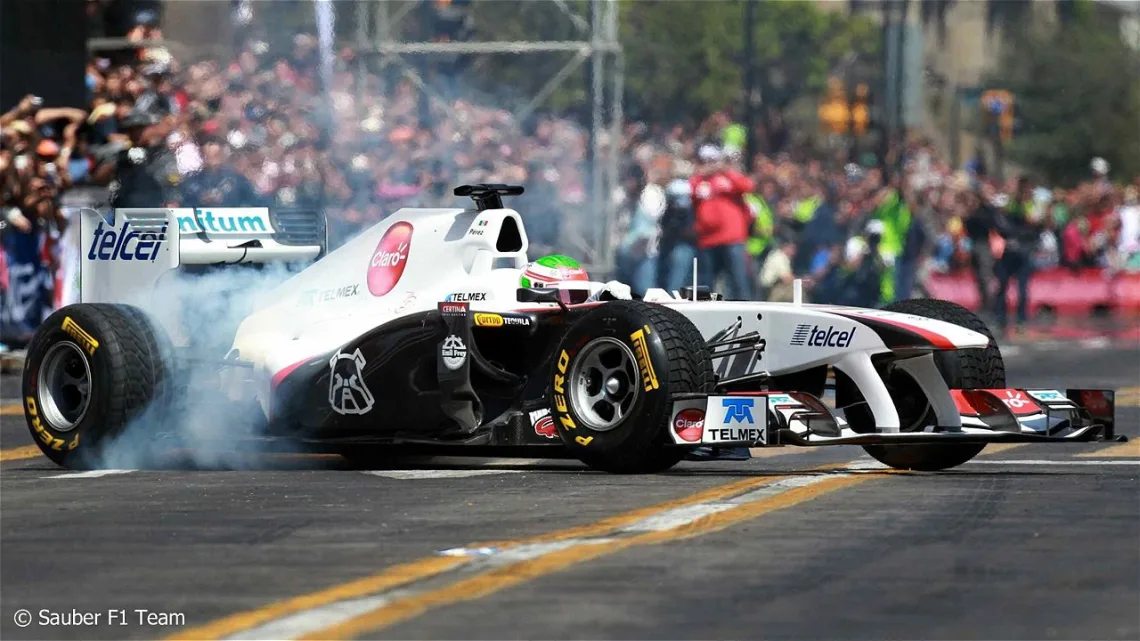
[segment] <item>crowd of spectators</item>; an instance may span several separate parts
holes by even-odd
[[[359,62],[349,48],[337,53],[330,78],[322,78],[316,37],[298,33],[290,51],[271,54],[268,44],[251,37],[232,60],[178,60],[161,45],[128,50],[129,56],[94,56],[87,68],[88,109],[52,108],[29,95],[0,119],[0,199],[5,251],[0,263],[0,286],[11,275],[5,267],[19,251],[35,251],[52,270],[59,254],[53,248],[70,222],[60,196],[76,185],[107,186],[110,206],[276,206],[325,208],[334,245],[400,207],[455,204],[450,188],[462,183],[501,182],[527,185],[527,194],[514,204],[525,215],[534,254],[577,251],[564,242],[591,217],[567,214],[588,208],[588,132],[569,120],[542,116],[520,121],[502,106],[461,99],[425,99],[410,82],[383,83],[379,75],[354,73]],[[790,300],[792,278],[803,277],[809,300],[872,306],[914,294],[924,270],[976,269],[987,302],[1012,279],[1023,284],[1031,270],[1053,265],[1140,269],[1140,180],[1124,189],[1107,182],[1101,160],[1088,181],[1069,191],[1019,181],[996,182],[977,167],[955,170],[921,139],[894,150],[889,172],[873,159],[853,163],[812,155],[778,116],[766,119],[756,133],[761,154],[744,159],[744,131],[724,112],[694,128],[627,123],[620,139],[601,142],[621,146],[623,185],[612,197],[621,214],[615,238],[617,275],[639,291],[654,286],[677,288],[691,277],[692,257],[701,256],[704,285],[721,278],[730,297]],[[130,33],[133,40],[162,40],[152,16],[144,16]],[[10,242],[21,235],[38,239],[33,245]]]
[[[622,276],[638,290],[653,286],[674,288],[691,278],[691,259],[698,254],[713,279],[725,253],[731,253],[737,266],[723,269],[725,291],[734,297],[791,300],[793,279],[804,278],[804,297],[814,302],[874,306],[919,294],[924,274],[965,270],[976,275],[982,310],[1006,327],[1005,292],[1014,283],[1023,299],[1032,272],[1053,267],[1100,268],[1107,274],[1140,270],[1140,176],[1127,186],[1110,183],[1107,163],[1098,158],[1091,161],[1088,179],[1072,189],[1051,188],[1025,175],[998,181],[976,161],[957,171],[941,158],[929,141],[916,138],[892,152],[886,169],[872,160],[860,164],[814,156],[780,132],[759,131],[761,152],[745,167],[739,132],[725,114],[715,114],[691,137],[678,127],[666,134],[627,141],[637,165],[630,171],[623,201],[627,221],[618,260]],[[1022,326],[1030,319],[1023,305],[1016,320]]]

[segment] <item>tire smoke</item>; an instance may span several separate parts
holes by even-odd
[[[248,469],[266,466],[264,455],[271,449],[280,453],[282,446],[263,437],[266,416],[241,383],[255,373],[251,368],[227,366],[224,362],[238,326],[246,316],[273,300],[274,289],[301,269],[300,265],[264,264],[251,268],[227,266],[204,273],[167,272],[150,292],[128,296],[123,302],[143,310],[152,322],[161,353],[152,356],[162,360],[165,377],[152,396],[150,404],[117,435],[107,437],[92,457],[92,467],[103,469],[158,469],[185,465],[209,469]]]

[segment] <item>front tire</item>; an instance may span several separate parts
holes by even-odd
[[[984,322],[973,312],[952,302],[935,299],[912,299],[893,303],[883,309],[949,322],[986,335],[990,341],[986,348],[935,352],[934,363],[951,389],[996,389],[1006,387],[1004,362],[993,335]],[[985,447],[984,443],[956,444],[878,445],[863,446],[869,455],[892,468],[917,471],[941,471],[962,465],[978,455]],[[897,406],[912,408],[910,412],[899,412],[904,431],[923,429],[934,417],[928,403],[915,409],[913,402],[917,386],[906,373],[898,372],[887,378],[886,383]],[[849,425],[855,432],[870,433],[875,431],[873,415],[865,405],[857,405],[844,412]],[[862,399],[850,378],[845,376],[837,376],[837,403],[842,407]]]
[[[699,330],[682,314],[668,307],[639,301],[613,301],[588,312],[570,328],[560,343],[549,389],[555,426],[571,453],[592,468],[613,473],[656,473],[669,469],[684,458],[688,450],[668,443],[667,428],[674,394],[689,392],[712,393],[715,383],[709,351]]]
[[[74,304],[56,311],[40,326],[29,345],[23,375],[23,400],[26,420],[34,440],[46,456],[59,465],[74,469],[84,469],[97,465],[102,447],[120,433],[157,400],[163,399],[169,372],[163,348],[166,342],[142,311],[125,305],[99,304]]]

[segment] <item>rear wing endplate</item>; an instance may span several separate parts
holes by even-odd
[[[80,211],[80,286],[82,302],[125,302],[147,293],[164,273],[192,266],[217,266],[274,263],[311,263],[327,252],[327,232],[323,213],[312,210],[253,208],[137,208],[97,210],[86,208]]]

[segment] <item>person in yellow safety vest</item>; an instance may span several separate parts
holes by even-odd
[[[882,276],[881,297],[884,303],[893,302],[895,294],[895,262],[901,253],[912,219],[911,211],[895,187],[883,188],[878,199],[878,204],[871,214],[871,219],[882,221],[883,225],[882,239],[879,248],[879,253],[886,267]]]
[[[721,141],[722,147],[726,154],[742,153],[745,149],[747,137],[747,129],[742,125],[738,123],[729,123],[721,132]],[[748,171],[748,165],[745,163],[745,170]]]
[[[798,202],[794,209],[794,216],[797,222],[804,224],[811,221],[819,207],[823,202],[823,198],[818,195],[812,195]]]
[[[748,253],[754,260],[753,265],[761,265],[760,260],[770,245],[774,227],[774,214],[766,199],[761,194],[749,193],[744,196],[744,200],[751,210],[754,220],[749,238],[746,243],[746,249]]]

